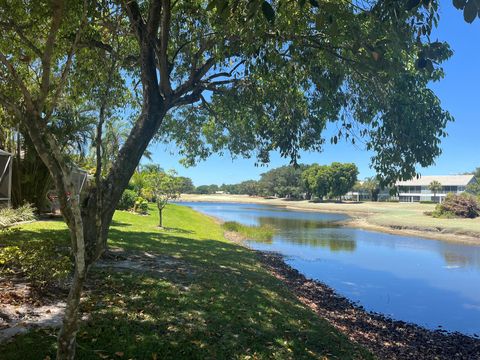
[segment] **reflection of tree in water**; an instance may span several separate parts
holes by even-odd
[[[454,249],[447,249],[441,252],[447,264],[452,266],[467,267],[467,266],[480,268],[480,248],[476,247],[467,246],[463,247],[460,245]]]
[[[352,252],[356,250],[356,241],[346,238],[344,234],[339,234],[338,231],[328,231],[328,229],[341,227],[333,222],[329,222],[314,220],[261,217],[258,220],[260,226],[270,226],[282,232],[282,238],[287,240],[290,243],[301,245],[307,245],[317,247],[329,248],[330,251],[347,251]],[[321,233],[311,231],[317,229],[327,229]],[[267,243],[271,243],[271,241],[261,241]]]

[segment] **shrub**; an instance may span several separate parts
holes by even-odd
[[[30,204],[25,204],[15,209],[11,208],[6,208],[0,209],[0,231],[19,222],[26,221],[31,221],[35,220],[35,208]]]
[[[434,204],[437,202],[427,200],[423,200],[418,203],[422,204]]]
[[[54,285],[58,285],[67,278],[72,268],[72,263],[66,252],[62,252],[55,244],[53,240],[48,241],[26,241],[18,245],[4,247],[0,249],[0,274],[19,274],[23,276],[31,282],[33,287],[39,289],[44,289]]]
[[[480,206],[475,197],[469,194],[464,193],[459,195],[455,194],[448,194],[445,199],[443,203],[437,205],[436,209],[432,215],[435,217],[451,217],[474,218],[480,216]]]
[[[117,206],[117,209],[122,210],[129,210],[135,207],[135,200],[137,196],[135,191],[134,190],[126,189],[123,193],[121,198]]]
[[[134,211],[138,213],[143,215],[147,215],[148,213],[148,201],[142,197],[137,197],[135,200]]]

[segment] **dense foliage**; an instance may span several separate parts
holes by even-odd
[[[135,204],[135,200],[137,196],[137,194],[134,190],[128,189],[126,189],[123,193],[121,198],[117,206],[117,209],[122,210],[129,210],[133,208]]]
[[[17,208],[0,208],[0,231],[16,223],[26,221],[31,221],[36,219],[35,212],[35,208],[29,204],[25,204]]]
[[[16,242],[0,248],[0,275],[13,274],[20,275],[29,280],[33,287],[39,290],[44,290],[52,286],[61,284],[66,280],[72,269],[72,263],[65,248],[58,247],[53,240],[41,241],[26,241]]]
[[[358,170],[355,164],[334,162],[330,165],[322,165],[314,164],[310,165],[288,166],[279,167],[262,174],[259,181],[251,180],[244,181],[238,184],[223,184],[220,188],[221,191],[232,194],[243,194],[253,196],[276,197],[291,199],[300,199],[316,197],[321,199],[325,197],[333,198],[342,196],[351,191],[357,181]],[[207,191],[213,186],[205,186],[196,187],[196,192],[208,194],[214,192]]]
[[[300,165],[298,166],[284,166],[276,168],[262,174],[258,183],[260,194],[267,196],[274,196],[284,198],[290,198],[297,199],[303,197],[306,189],[302,181],[301,175],[307,167],[306,165]]]
[[[474,196],[466,193],[457,194],[449,193],[446,197],[442,203],[437,205],[436,209],[433,214],[433,216],[438,217],[451,217],[474,218],[480,216],[480,205]]]
[[[370,198],[374,201],[378,201],[378,196],[382,188],[380,184],[380,181],[375,177],[369,177],[364,180],[364,181],[356,183],[353,188],[354,191],[363,192],[369,194]]]

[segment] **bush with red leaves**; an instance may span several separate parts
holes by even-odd
[[[437,205],[435,212],[434,211],[433,216],[438,217],[450,217],[475,218],[480,216],[480,206],[476,198],[469,194],[464,193],[459,195],[455,194],[448,194],[445,199],[443,203]]]

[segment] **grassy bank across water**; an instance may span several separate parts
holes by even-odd
[[[229,221],[222,224],[222,227],[225,231],[229,231],[237,233],[241,236],[247,239],[251,239],[263,241],[271,241],[274,234],[275,234],[275,230],[273,227],[264,225],[262,226],[245,225],[234,221]]]
[[[346,222],[345,225],[370,230],[396,234],[416,236],[453,242],[480,245],[480,217],[475,219],[450,219],[434,218],[425,214],[425,212],[432,212],[435,208],[435,204],[373,202],[350,202],[336,203],[332,202],[314,203],[305,200],[295,201],[280,199],[266,199],[259,197],[252,197],[245,195],[200,195],[186,194],[181,197],[181,201],[204,202],[230,202],[251,203],[280,206],[295,210],[341,213],[351,216],[351,220]]]
[[[120,211],[116,213],[110,235],[109,245],[124,248],[123,259],[105,262],[91,270],[82,305],[83,314],[88,314],[88,319],[82,322],[78,336],[78,359],[304,359],[371,359],[371,355],[353,343],[306,307],[276,278],[263,268],[253,251],[227,241],[224,237],[222,227],[210,218],[183,206],[169,205],[165,212],[165,230],[157,229],[157,212],[152,209],[150,217]],[[0,345],[1,359],[45,359],[48,355],[53,359],[56,329],[45,329],[19,336],[9,343]],[[51,239],[68,244],[66,226],[62,222],[50,221],[24,225],[17,231],[5,235],[40,241]],[[7,239],[0,237],[0,244]]]

